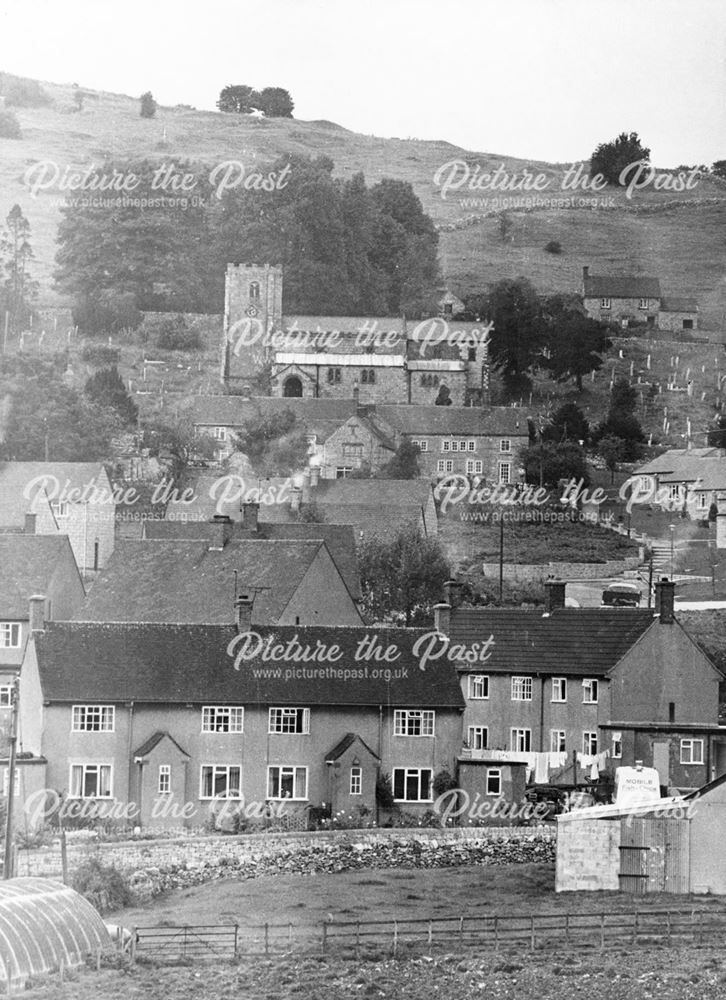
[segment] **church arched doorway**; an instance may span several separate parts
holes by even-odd
[[[300,378],[296,376],[290,376],[285,381],[283,387],[283,396],[288,398],[293,397],[302,397],[303,393],[302,383]]]

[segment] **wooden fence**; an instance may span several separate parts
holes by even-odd
[[[368,949],[384,950],[393,955],[423,950],[430,952],[437,949],[460,950],[482,946],[494,951],[510,949],[524,950],[622,947],[677,943],[722,944],[726,935],[726,909],[716,906],[709,908],[668,909],[645,908],[632,911],[605,911],[589,913],[551,913],[524,915],[497,914],[443,918],[337,922],[329,921],[310,927],[286,923],[249,926],[239,924],[136,927],[132,949],[132,957],[171,961],[208,958],[216,959],[305,952],[326,953],[343,950],[358,955]]]

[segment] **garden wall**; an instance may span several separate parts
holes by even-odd
[[[627,571],[637,569],[641,561],[638,555],[624,559],[593,563],[576,563],[554,562],[539,565],[525,564],[505,564],[503,568],[504,579],[510,582],[543,582],[550,576],[565,580],[582,579],[603,579],[620,575]],[[499,578],[499,562],[486,562],[481,565],[484,577]]]
[[[79,865],[93,855],[103,864],[113,864],[127,873],[138,900],[143,901],[169,889],[193,885],[223,877],[250,878],[268,874],[330,872],[369,868],[444,867],[477,864],[521,863],[554,860],[556,835],[554,827],[541,827],[371,830],[308,832],[127,841],[112,843],[68,842],[68,868],[70,876]],[[18,852],[17,874],[58,878],[61,874],[60,845]]]

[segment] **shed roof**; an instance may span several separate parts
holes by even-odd
[[[61,965],[74,966],[82,964],[86,957],[98,949],[105,949],[111,946],[110,938],[101,916],[86,899],[69,887],[48,879],[22,877],[0,882],[0,983],[18,986],[30,978],[53,970]]]

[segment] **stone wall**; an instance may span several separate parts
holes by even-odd
[[[641,559],[634,555],[623,560],[612,560],[594,563],[575,563],[553,562],[541,565],[519,564],[504,564],[504,580],[512,582],[544,582],[550,575],[563,580],[586,579],[603,579],[619,575],[627,571],[637,569]],[[482,572],[485,577],[498,578],[499,572],[499,563],[483,563]]]
[[[69,841],[67,855],[70,874],[92,854],[104,864],[112,864],[126,871],[140,901],[172,888],[203,883],[221,877],[250,878],[268,874],[289,873],[338,872],[353,869],[415,867],[444,867],[473,864],[500,864],[516,862],[552,862],[557,834],[553,827],[502,827],[439,829],[389,829],[285,833],[144,840],[99,844]],[[60,846],[56,843],[52,847],[18,852],[17,874],[58,878],[61,874]]]

